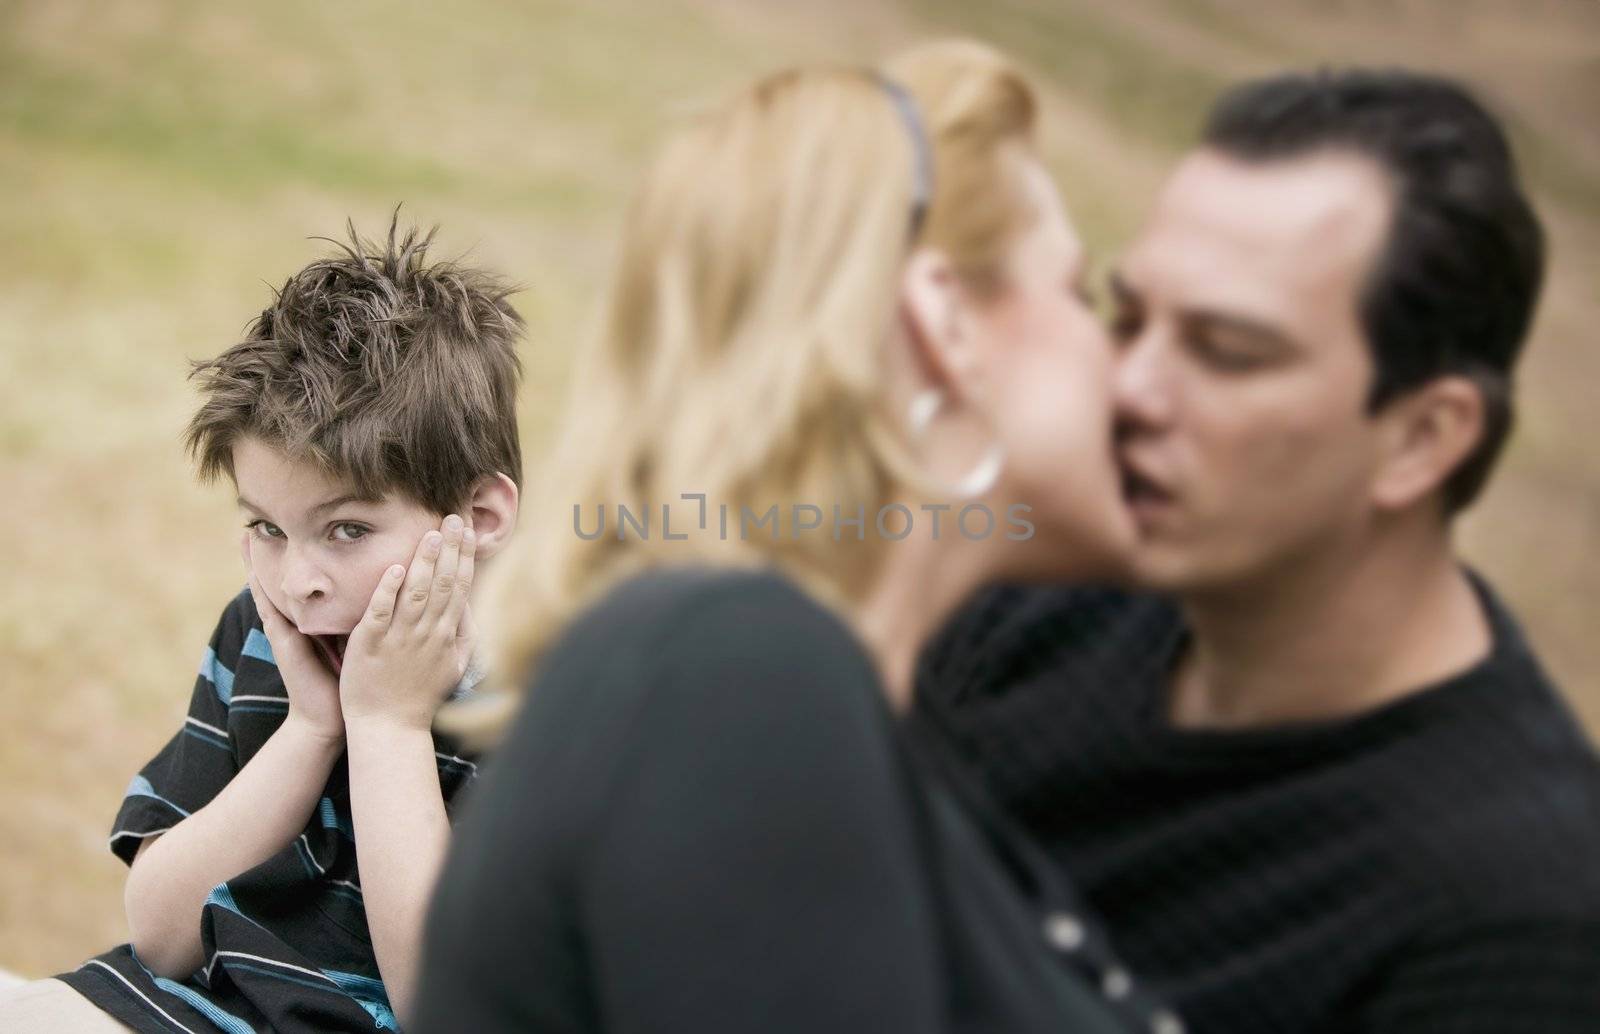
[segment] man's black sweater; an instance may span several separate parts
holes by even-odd
[[[1180,614],[1170,603],[1108,591],[1009,588],[984,593],[960,614],[921,659],[915,726],[952,743],[973,763],[998,801],[1042,843],[1107,920],[1113,945],[1143,981],[1178,1006],[1192,1032],[1600,1032],[1600,768],[1593,749],[1540,668],[1512,619],[1484,584],[1474,579],[1495,636],[1491,655],[1469,671],[1348,721],[1240,732],[1180,732],[1164,718],[1167,677],[1187,638]]]

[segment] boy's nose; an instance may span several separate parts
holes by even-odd
[[[285,595],[294,602],[305,602],[326,596],[331,586],[321,568],[308,557],[295,555],[293,550],[286,559],[282,575],[282,588]]]

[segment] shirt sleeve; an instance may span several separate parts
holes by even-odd
[[[1551,918],[1474,922],[1439,934],[1416,946],[1387,978],[1366,1007],[1359,1030],[1365,1034],[1399,1034],[1425,1030],[1431,1034],[1556,1034],[1592,1032],[1600,1020],[1600,923],[1580,918]]]
[[[170,829],[188,815],[210,802],[239,770],[227,721],[234,671],[255,617],[247,591],[234,599],[224,611],[201,658],[187,714],[182,727],[131,780],[113,824],[109,845],[114,854],[130,865],[143,842]]]

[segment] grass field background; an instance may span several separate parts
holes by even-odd
[[[1585,0],[1358,0],[1260,3],[1241,0],[911,0],[899,3],[706,0],[420,4],[286,0],[270,5],[0,0],[0,536],[12,548],[0,586],[0,775],[10,803],[0,813],[0,966],[41,976],[124,939],[121,866],[106,850],[107,828],[128,779],[180,723],[198,658],[221,606],[241,584],[230,495],[195,485],[177,442],[193,402],[185,363],[230,345],[286,275],[327,247],[307,237],[338,234],[347,216],[376,233],[398,202],[409,219],[442,225],[442,252],[466,252],[526,285],[516,300],[530,321],[523,428],[531,456],[547,437],[572,353],[597,297],[626,193],[662,127],[755,74],[795,60],[872,61],[909,42],[956,33],[975,34],[1016,52],[1045,87],[1047,152],[1081,228],[1101,255],[1114,255],[1216,90],[1236,77],[1304,63],[1409,63],[1448,71],[1473,81],[1509,117],[1553,240],[1553,272],[1520,385],[1521,425],[1492,493],[1463,523],[1464,550],[1508,595],[1590,728],[1600,728],[1600,466],[1593,401],[1600,370],[1600,4]]]

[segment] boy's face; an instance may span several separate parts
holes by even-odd
[[[350,487],[305,461],[295,461],[260,440],[246,436],[233,446],[233,463],[240,508],[248,527],[247,551],[252,570],[271,603],[303,633],[316,639],[337,669],[346,638],[360,620],[384,571],[393,564],[408,566],[424,533],[439,526],[443,517],[413,501],[390,494],[377,501],[356,500]]]

